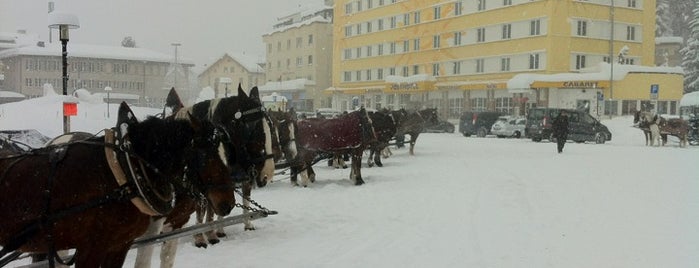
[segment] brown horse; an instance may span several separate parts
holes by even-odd
[[[418,136],[423,132],[425,127],[431,126],[439,124],[438,113],[436,108],[428,108],[411,112],[408,112],[403,109],[396,111],[392,111],[392,115],[395,121],[397,130],[395,136],[397,146],[402,148],[406,134],[410,136],[409,145],[410,143],[409,154],[414,156],[414,149]]]
[[[75,263],[77,268],[98,267],[121,267],[133,240],[145,232],[151,216],[170,213],[174,189],[191,192],[195,195],[203,195],[219,214],[224,215],[230,212],[234,203],[234,197],[231,191],[233,185],[228,176],[230,172],[220,155],[222,149],[220,132],[214,125],[204,122],[150,118],[139,123],[126,104],[122,102],[116,129],[107,131],[106,135],[85,140],[50,146],[9,157],[0,158],[0,233],[1,256],[13,251],[49,253],[53,257],[56,250],[75,249]],[[49,262],[52,267],[54,258],[49,258]]]
[[[310,168],[314,159],[320,155],[324,154],[330,156],[341,154],[350,154],[352,159],[350,179],[356,185],[360,185],[364,183],[361,173],[361,164],[363,152],[369,145],[377,139],[370,119],[365,109],[361,108],[360,110],[338,116],[338,117],[330,119],[313,119],[301,120],[297,122],[298,130],[299,160],[296,166],[292,171],[292,184],[298,185],[293,174],[297,173],[301,170],[311,173]],[[314,176],[302,176],[303,180],[302,185],[307,186],[309,181],[315,181]]]
[[[375,142],[371,143],[369,147],[368,166],[371,167],[375,164],[380,167],[384,166],[381,160],[381,152],[388,147],[389,142],[396,132],[396,125],[388,110],[383,110],[370,113],[369,114],[377,136],[377,140]]]
[[[669,119],[663,120],[658,124],[660,131],[661,135],[665,134],[674,136],[678,138],[680,147],[686,147],[688,144],[689,127],[689,123],[685,120],[678,118],[671,118]]]
[[[250,204],[250,197],[252,186],[264,187],[272,178],[274,170],[274,141],[270,121],[262,106],[257,87],[251,89],[249,97],[239,85],[238,95],[219,99],[203,101],[185,108],[173,88],[170,92],[164,113],[169,109],[177,118],[189,115],[200,120],[222,125],[228,135],[225,145],[231,153],[226,156],[228,164],[231,168],[230,180],[240,186],[243,191],[243,209],[246,213]],[[213,212],[209,206],[190,196],[184,196],[177,200],[173,214],[163,221],[154,222],[149,229],[149,234],[156,234],[162,231],[178,229],[188,222],[191,214],[197,212],[197,223],[213,220]],[[171,267],[174,263],[174,254],[177,249],[177,240],[173,239],[166,242],[161,251],[161,267]],[[195,246],[200,247],[205,247],[209,244],[215,244],[219,242],[219,237],[225,236],[223,229],[195,235]],[[146,267],[150,265],[150,258],[152,254],[152,246],[147,246],[139,249],[135,267]],[[254,227],[250,221],[245,220],[245,230],[253,230]]]

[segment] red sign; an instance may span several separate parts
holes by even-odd
[[[63,105],[63,116],[76,116],[77,114],[77,103],[72,103],[64,102]]]

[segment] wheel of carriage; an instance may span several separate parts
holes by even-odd
[[[595,143],[598,144],[604,144],[606,142],[606,138],[605,134],[599,132],[595,134]]]

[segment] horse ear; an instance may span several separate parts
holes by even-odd
[[[129,106],[126,102],[122,102],[119,107],[117,121],[116,129],[117,133],[117,139],[121,139],[127,135],[128,126],[138,124],[138,121],[133,112]]]
[[[188,111],[187,113],[188,119],[189,117],[190,124],[195,131],[199,131],[202,127],[202,121],[198,119],[198,118],[194,116]]]
[[[249,97],[257,99],[261,98],[259,96],[259,90],[257,86],[254,86],[250,91]]]
[[[247,97],[247,95],[242,88],[241,84],[239,82],[238,89],[238,96],[241,97]]]
[[[170,108],[172,113],[172,114],[176,114],[179,110],[183,108],[184,106],[181,100],[174,87],[172,87],[166,98],[165,108]]]

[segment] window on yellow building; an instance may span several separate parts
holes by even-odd
[[[585,21],[577,21],[577,32],[576,32],[578,36],[587,36],[587,22]]]

